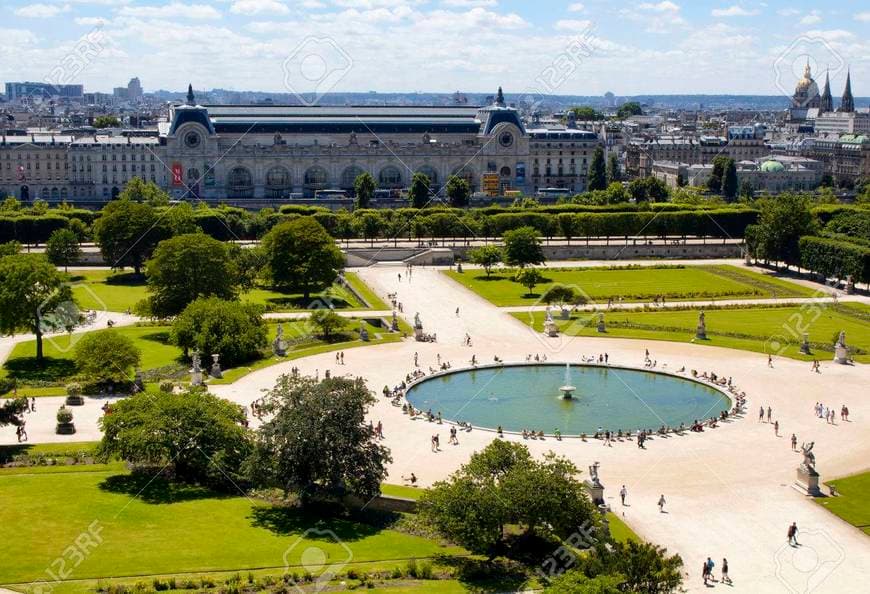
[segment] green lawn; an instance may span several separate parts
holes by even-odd
[[[861,530],[866,534],[870,535],[870,471],[852,476],[827,482],[828,486],[832,484],[840,495],[836,497],[815,498],[816,502],[845,521]]]
[[[612,512],[607,512],[607,518],[611,535],[615,541],[620,542],[632,541],[639,542],[643,542],[632,529],[618,516]]]
[[[138,277],[130,272],[117,272],[109,270],[75,270],[70,273],[73,294],[80,308],[121,312],[134,309],[135,304],[148,296],[147,285],[143,277]],[[266,287],[257,288],[241,295],[241,301],[260,304],[268,311],[280,312],[285,311],[300,311],[321,308],[323,303],[330,303],[336,309],[390,309],[362,281],[355,273],[345,273],[345,279],[369,305],[357,298],[351,290],[337,283],[328,290],[313,295],[307,300],[300,294],[291,294],[279,292]]]
[[[65,394],[63,384],[75,375],[76,369],[72,359],[74,346],[81,334],[72,334],[44,340],[45,364],[38,367],[35,362],[35,340],[16,344],[6,362],[0,370],[0,377],[13,377],[19,380],[20,386],[18,392],[20,396],[53,396]],[[399,333],[390,333],[364,321],[371,340],[365,343],[356,338],[361,321],[349,318],[343,339],[327,342],[311,334],[311,328],[306,320],[295,320],[283,321],[285,339],[290,342],[287,357],[281,358],[271,356],[271,347],[265,350],[262,358],[236,368],[224,370],[224,378],[212,383],[230,383],[255,370],[288,360],[325,352],[401,340]],[[145,372],[164,369],[170,372],[177,372],[186,368],[188,364],[183,361],[181,349],[170,343],[170,326],[156,325],[118,327],[115,331],[130,337],[142,353],[141,369]],[[276,336],[278,321],[271,319],[268,325],[268,340],[270,345]],[[28,382],[55,382],[56,386],[28,386]]]
[[[861,352],[855,356],[856,361],[870,362],[870,308],[861,304],[846,305],[810,304],[803,306],[710,309],[706,311],[707,341],[699,341],[694,339],[700,310],[620,312],[605,312],[606,334],[597,333],[597,313],[581,312],[572,314],[570,320],[554,320],[562,331],[570,335],[628,338],[685,342],[777,354],[803,360],[826,359],[832,357],[834,336],[842,330],[846,330],[847,344],[858,348]],[[542,332],[546,314],[542,311],[513,313],[517,319]],[[801,328],[808,332],[811,345],[815,345],[813,355],[804,355],[799,352]]]
[[[573,287],[583,292],[594,302],[606,304],[609,299],[637,302],[650,301],[660,294],[670,301],[725,299],[750,299],[780,297],[808,297],[813,295],[813,290],[769,275],[765,275],[728,265],[709,266],[663,267],[651,266],[602,268],[540,268],[546,282],[535,287],[534,294],[528,294],[528,290],[512,280],[513,272],[501,270],[495,272],[488,278],[482,270],[468,269],[462,273],[444,271],[448,276],[498,306],[517,306],[536,303],[551,285],[561,284]]]
[[[249,568],[283,568],[285,562],[300,566],[302,553],[315,546],[326,554],[330,563],[378,561],[459,552],[424,538],[339,519],[312,517],[304,513],[275,508],[238,496],[218,496],[200,488],[173,486],[158,478],[146,486],[147,480],[113,472],[83,472],[22,475],[0,475],[0,487],[4,503],[0,508],[0,541],[7,543],[0,568],[0,583],[9,584],[48,579],[45,572],[95,521],[101,543],[91,549],[69,577],[76,579],[183,572],[245,570]]]

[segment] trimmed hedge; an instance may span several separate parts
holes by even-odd
[[[870,248],[846,241],[816,236],[805,236],[800,238],[799,245],[801,266],[813,272],[829,277],[844,278],[848,275],[852,275],[854,282],[870,282]]]
[[[0,243],[16,240],[23,244],[44,243],[55,230],[69,227],[69,219],[61,215],[53,214],[38,215],[0,216]]]

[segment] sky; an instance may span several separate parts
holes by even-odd
[[[847,67],[851,69],[854,94],[870,96],[870,2],[851,0],[835,2],[753,2],[668,0],[656,1],[587,0],[583,2],[538,0],[193,0],[0,0],[0,82],[19,80],[82,83],[87,90],[110,91],[138,75],[145,90],[197,88],[215,88],[320,94],[331,91],[428,92],[493,92],[501,84],[507,93],[580,95],[695,94],[790,94],[808,59],[821,86],[826,68],[831,74],[833,95],[841,95]]]

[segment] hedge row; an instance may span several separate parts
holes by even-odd
[[[805,236],[800,238],[799,245],[801,266],[813,272],[829,277],[844,278],[851,274],[855,282],[870,282],[870,248],[846,241],[823,237],[813,236]]]
[[[69,227],[69,218],[57,214],[40,215],[0,216],[0,243],[16,240],[21,243],[44,243],[54,230]]]

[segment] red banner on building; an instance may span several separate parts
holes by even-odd
[[[172,184],[175,186],[179,186],[183,185],[183,178],[182,165],[179,163],[173,163],[172,168]]]

